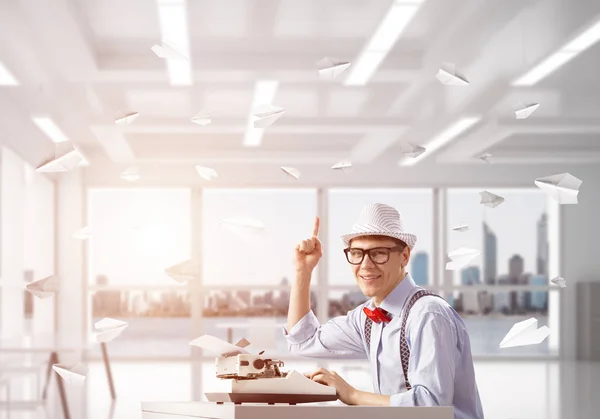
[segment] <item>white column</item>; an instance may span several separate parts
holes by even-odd
[[[330,249],[328,247],[328,235],[329,231],[328,226],[328,194],[326,189],[319,188],[317,192],[317,214],[320,219],[320,227],[319,238],[322,243],[323,255],[317,266],[318,272],[317,299],[317,317],[321,323],[325,323],[329,319],[328,308],[329,295],[328,288],[328,253]]]
[[[60,291],[57,297],[58,301],[57,310],[57,342],[63,345],[83,348],[85,337],[83,332],[86,319],[84,308],[83,299],[86,298],[84,284],[85,279],[83,241],[72,238],[74,232],[84,227],[83,206],[84,193],[83,174],[81,168],[70,172],[60,173],[57,180],[55,201],[56,205],[56,232],[55,273],[60,279]]]

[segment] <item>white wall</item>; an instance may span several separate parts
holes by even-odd
[[[600,175],[587,178],[582,185],[578,205],[562,205],[561,246],[562,250],[561,266],[562,276],[567,280],[567,287],[563,291],[562,307],[561,350],[564,356],[569,359],[576,359],[576,333],[577,329],[576,316],[576,283],[584,281],[600,281],[600,248],[599,244],[600,234]]]
[[[42,174],[37,173],[18,156],[3,147],[0,151],[1,157],[0,168],[0,199],[1,225],[0,229],[1,241],[0,283],[2,287],[0,327],[3,338],[20,338],[29,331],[36,337],[51,336],[54,331],[54,299],[33,299],[34,316],[31,329],[26,330],[23,316],[25,291],[24,272],[30,269],[33,273],[33,280],[38,280],[53,274],[54,256],[54,183]]]

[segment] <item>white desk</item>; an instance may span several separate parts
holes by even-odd
[[[142,419],[195,419],[199,418],[212,419],[315,419],[362,419],[373,417],[380,419],[454,419],[453,407],[407,407],[351,406],[326,404],[322,405],[307,404],[303,405],[266,405],[262,404],[250,405],[241,405],[227,404],[221,405],[205,402],[142,402]]]

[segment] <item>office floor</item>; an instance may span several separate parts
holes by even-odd
[[[476,372],[486,419],[595,419],[600,408],[600,401],[594,389],[600,388],[600,363],[570,363],[531,361],[488,361],[476,363]],[[103,365],[96,362],[88,364],[90,369],[84,387],[67,387],[68,398],[72,419],[141,419],[140,402],[153,400],[172,401],[184,401],[202,398],[202,387],[210,386],[210,382],[215,379],[211,364],[182,362],[172,363],[113,363],[113,372],[117,393],[117,400],[113,405],[111,401]],[[62,419],[56,388],[56,382],[52,382],[49,400],[45,405],[29,410],[11,410],[10,419]],[[364,383],[370,383],[370,376],[358,365],[345,366],[331,362],[330,367],[344,375],[350,383],[362,389],[367,389]],[[36,394],[36,383],[30,378],[14,378],[11,385],[12,398],[29,399]],[[299,362],[286,365],[289,369],[308,370],[313,368],[315,364]],[[6,418],[6,412],[0,409],[0,419]],[[0,399],[5,396],[0,388]]]

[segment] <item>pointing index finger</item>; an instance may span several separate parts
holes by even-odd
[[[318,236],[319,230],[320,220],[318,216],[315,217],[315,222],[313,232],[313,237],[317,237]]]

